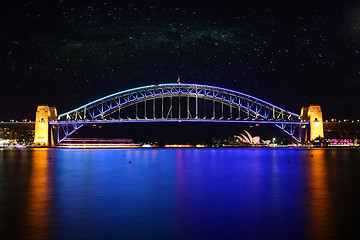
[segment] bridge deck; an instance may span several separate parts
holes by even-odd
[[[148,118],[150,119],[131,119],[109,120],[97,120],[75,121],[62,121],[50,122],[51,125],[58,125],[81,124],[100,124],[123,123],[137,123],[164,122],[197,122],[220,123],[241,123],[258,124],[256,123],[263,124],[290,124],[303,125],[307,125],[310,123],[308,122],[302,122],[298,121],[294,122],[286,121],[282,121],[260,120],[231,120],[205,119],[201,119],[203,118],[195,119],[180,118],[176,119],[152,119]]]

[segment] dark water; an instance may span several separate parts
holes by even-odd
[[[360,150],[302,149],[138,149],[116,150],[87,150],[36,149],[16,151],[0,149],[0,239],[359,239],[360,197]]]

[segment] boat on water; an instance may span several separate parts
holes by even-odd
[[[57,147],[62,148],[138,148],[142,147],[142,144],[138,143],[134,143],[132,139],[81,139],[69,138],[71,139],[67,139],[60,143]]]

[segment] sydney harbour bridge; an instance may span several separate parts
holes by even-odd
[[[35,131],[35,143],[42,145],[60,143],[79,129],[88,124],[97,124],[114,123],[119,124],[127,122],[207,122],[272,124],[279,128],[291,137],[295,142],[302,142],[304,138],[302,129],[307,128],[311,122],[311,116],[303,117],[255,97],[237,91],[214,86],[183,83],[171,83],[139,87],[118,92],[96,100],[57,116],[56,109],[45,106],[39,106],[36,116]],[[322,123],[322,117],[317,117],[315,121]]]

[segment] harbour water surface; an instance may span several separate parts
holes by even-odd
[[[97,150],[36,149],[28,150],[0,150],[0,239],[359,239],[360,231],[358,224],[360,213],[360,151],[353,149],[172,149],[105,149]]]

